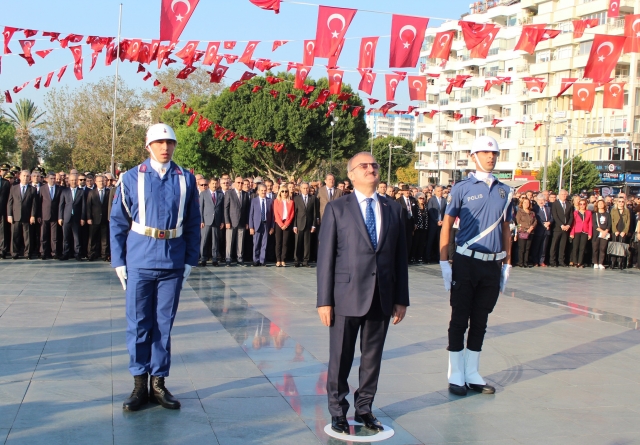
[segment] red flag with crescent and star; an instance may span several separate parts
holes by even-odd
[[[181,49],[175,53],[175,56],[181,58],[185,65],[189,65],[193,64],[196,50],[200,42],[198,41],[190,41]]]
[[[625,15],[625,30],[624,35],[627,36],[627,39],[624,46],[624,53],[636,53],[640,52],[640,14],[636,14],[632,15]]]
[[[160,27],[160,40],[174,42],[178,41],[180,36],[187,24],[198,4],[199,0],[162,0],[161,8]]]
[[[624,82],[620,83],[609,83],[604,86],[603,97],[603,108],[612,109],[623,109],[624,103],[624,87],[625,83]]]
[[[496,37],[498,31],[497,29],[489,32],[480,44],[473,48],[470,52],[470,58],[476,58],[485,59],[488,55],[492,44]]]
[[[427,84],[426,77],[422,76],[408,76],[408,80],[410,100],[415,101],[426,101],[426,96]]]
[[[591,111],[593,107],[594,103],[595,95],[595,91],[596,85],[592,83],[573,83],[573,110],[576,111],[580,110],[585,111]]]
[[[312,67],[310,66],[305,66],[301,65],[297,67],[295,78],[294,87],[296,89],[303,89],[304,85],[304,83]]]
[[[8,54],[12,53],[8,46],[11,39],[14,33],[21,30],[20,28],[16,28],[5,26],[3,31],[4,45],[4,54]]]
[[[561,78],[561,87],[559,92],[556,97],[560,96],[572,86],[578,79],[579,78]]]
[[[452,45],[455,35],[456,31],[452,30],[437,33],[435,37],[429,58],[434,59],[438,58],[441,59],[449,59],[450,54]]]
[[[220,42],[209,42],[207,49],[205,53],[205,57],[203,61],[203,65],[211,66],[218,61],[217,57],[220,46]]]
[[[241,63],[248,63],[252,60],[253,54],[257,46],[260,42],[261,41],[249,41],[243,53],[239,59],[238,61]]]
[[[344,71],[332,69],[329,69],[328,72],[329,86],[330,94],[335,95],[340,94],[342,86]]]
[[[465,21],[459,21],[458,23],[461,28],[467,49],[470,50],[481,44],[490,33],[496,34],[496,25],[490,24],[482,24]]]
[[[379,37],[365,37],[361,39],[359,62],[358,68],[364,69],[365,68],[373,68],[375,61],[375,54],[377,46],[378,41]]]
[[[579,38],[583,36],[585,29],[589,29],[599,25],[599,20],[596,18],[590,19],[574,20],[572,21],[574,29],[573,36],[575,38]]]
[[[522,79],[525,83],[526,88],[531,92],[542,93],[546,87],[547,83],[544,78],[526,77]]]
[[[584,77],[592,79],[596,82],[600,82],[604,80],[608,80],[619,59],[627,37],[625,36],[616,36],[597,34],[594,38],[589,58],[585,67]]]
[[[523,26],[522,33],[514,49],[517,50],[523,50],[530,54],[534,54],[536,46],[542,41],[554,38],[560,34],[560,30],[545,29],[544,25],[527,25]]]
[[[223,65],[219,65],[214,68],[213,72],[210,72],[210,83],[220,83],[229,68],[229,67]]]
[[[371,69],[359,69],[359,71],[362,76],[361,80],[358,87],[358,90],[362,91],[371,96],[372,91],[376,78],[376,73],[373,73]],[[370,101],[371,104],[371,98]]]
[[[419,59],[421,49],[429,19],[427,18],[398,15],[393,15],[392,19],[389,68],[416,67]]]
[[[401,80],[401,76],[396,74],[385,74],[386,99],[388,101],[394,101],[396,92],[398,84]]]
[[[315,44],[315,56],[322,58],[329,58],[335,54],[343,40],[346,33],[357,11],[356,9],[338,8],[334,7],[320,6],[319,8]]]
[[[619,17],[620,13],[619,8],[620,10],[620,0],[610,0],[609,7],[607,13],[607,17],[610,18],[614,18]]]
[[[304,40],[304,45],[303,60],[302,64],[306,66],[313,66],[315,62],[315,40]]]

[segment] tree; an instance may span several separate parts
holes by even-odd
[[[402,182],[407,184],[418,185],[419,183],[419,173],[416,169],[414,165],[418,160],[417,154],[414,154],[407,166],[400,168],[396,171],[396,175],[398,182]]]
[[[571,182],[571,193],[578,192],[582,190],[592,190],[600,181],[600,177],[597,169],[594,164],[589,161],[583,160],[580,156],[573,158],[573,179]],[[560,163],[563,161],[558,157],[555,161],[550,164],[547,170],[548,188],[554,190],[558,190],[558,182],[560,175]],[[563,170],[563,179],[562,188],[569,190],[571,170],[571,164],[569,161]],[[543,180],[543,170],[541,169],[536,176],[538,180]]]
[[[0,114],[0,162],[5,162],[9,160],[9,156],[17,151],[16,130],[14,126],[6,120]]]
[[[17,144],[21,152],[21,168],[30,170],[36,166],[38,161],[38,157],[36,151],[36,142],[34,133],[36,129],[42,126],[42,121],[40,120],[45,113],[39,111],[35,103],[28,99],[22,99],[17,102],[15,108],[4,114],[6,114],[11,122],[15,127]]]
[[[415,153],[414,150],[413,142],[405,138],[392,136],[380,137],[374,140],[373,145],[373,153],[376,160],[381,165],[380,172],[380,179],[392,184],[398,181],[396,172],[401,168],[409,166]],[[391,167],[391,181],[389,181],[388,172],[389,152],[389,146],[401,146],[401,148],[392,148]]]

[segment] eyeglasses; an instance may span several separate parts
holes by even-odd
[[[80,182],[86,181],[86,179],[78,179],[79,183]]]
[[[287,194],[290,192],[286,191],[281,191],[280,194]]]
[[[366,170],[371,166],[374,170],[378,170],[380,166],[379,164],[374,162],[375,163],[361,163],[357,165],[349,171],[352,171],[358,168],[359,168],[362,170]]]

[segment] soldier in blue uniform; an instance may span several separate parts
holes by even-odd
[[[165,387],[164,379],[169,375],[171,359],[171,346],[170,335],[177,309],[181,290],[193,267],[197,265],[200,240],[200,214],[195,177],[173,162],[172,158],[177,142],[173,129],[166,124],[156,124],[149,128],[145,145],[151,156],[145,162],[121,175],[113,200],[110,218],[111,262],[126,292],[127,346],[130,357],[129,369],[134,378],[134,389],[122,408],[133,412],[149,401],[161,404],[164,408],[179,409],[181,404]]]
[[[494,309],[500,292],[504,290],[511,268],[511,241],[509,225],[512,218],[511,189],[492,175],[499,153],[498,143],[493,137],[483,136],[474,141],[471,152],[478,170],[468,178],[454,185],[449,196],[440,239],[440,261],[445,289],[450,292],[450,302],[452,310],[448,334],[449,367],[448,374],[450,392],[457,395],[466,395],[467,389],[486,394],[494,394],[496,389],[488,385],[478,372],[479,360],[489,315]],[[456,217],[460,218],[459,229],[455,237],[456,248],[452,264],[448,262],[448,249],[450,232]],[[464,336],[468,326],[467,348],[464,347]]]

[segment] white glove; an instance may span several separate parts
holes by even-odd
[[[447,292],[451,290],[452,276],[452,269],[450,263],[447,261],[440,261],[440,265],[442,273],[442,277],[444,281],[444,285],[445,289]]]
[[[512,266],[508,264],[503,264],[502,269],[501,275],[500,292],[504,293],[505,287],[509,277]]]
[[[183,279],[182,288],[184,288],[186,284],[188,278],[191,272],[192,268],[192,266],[187,264],[185,264],[185,268],[183,276]]]
[[[125,291],[127,287],[126,283],[127,279],[127,270],[126,266],[120,266],[115,268],[116,273],[121,282],[123,288]]]

